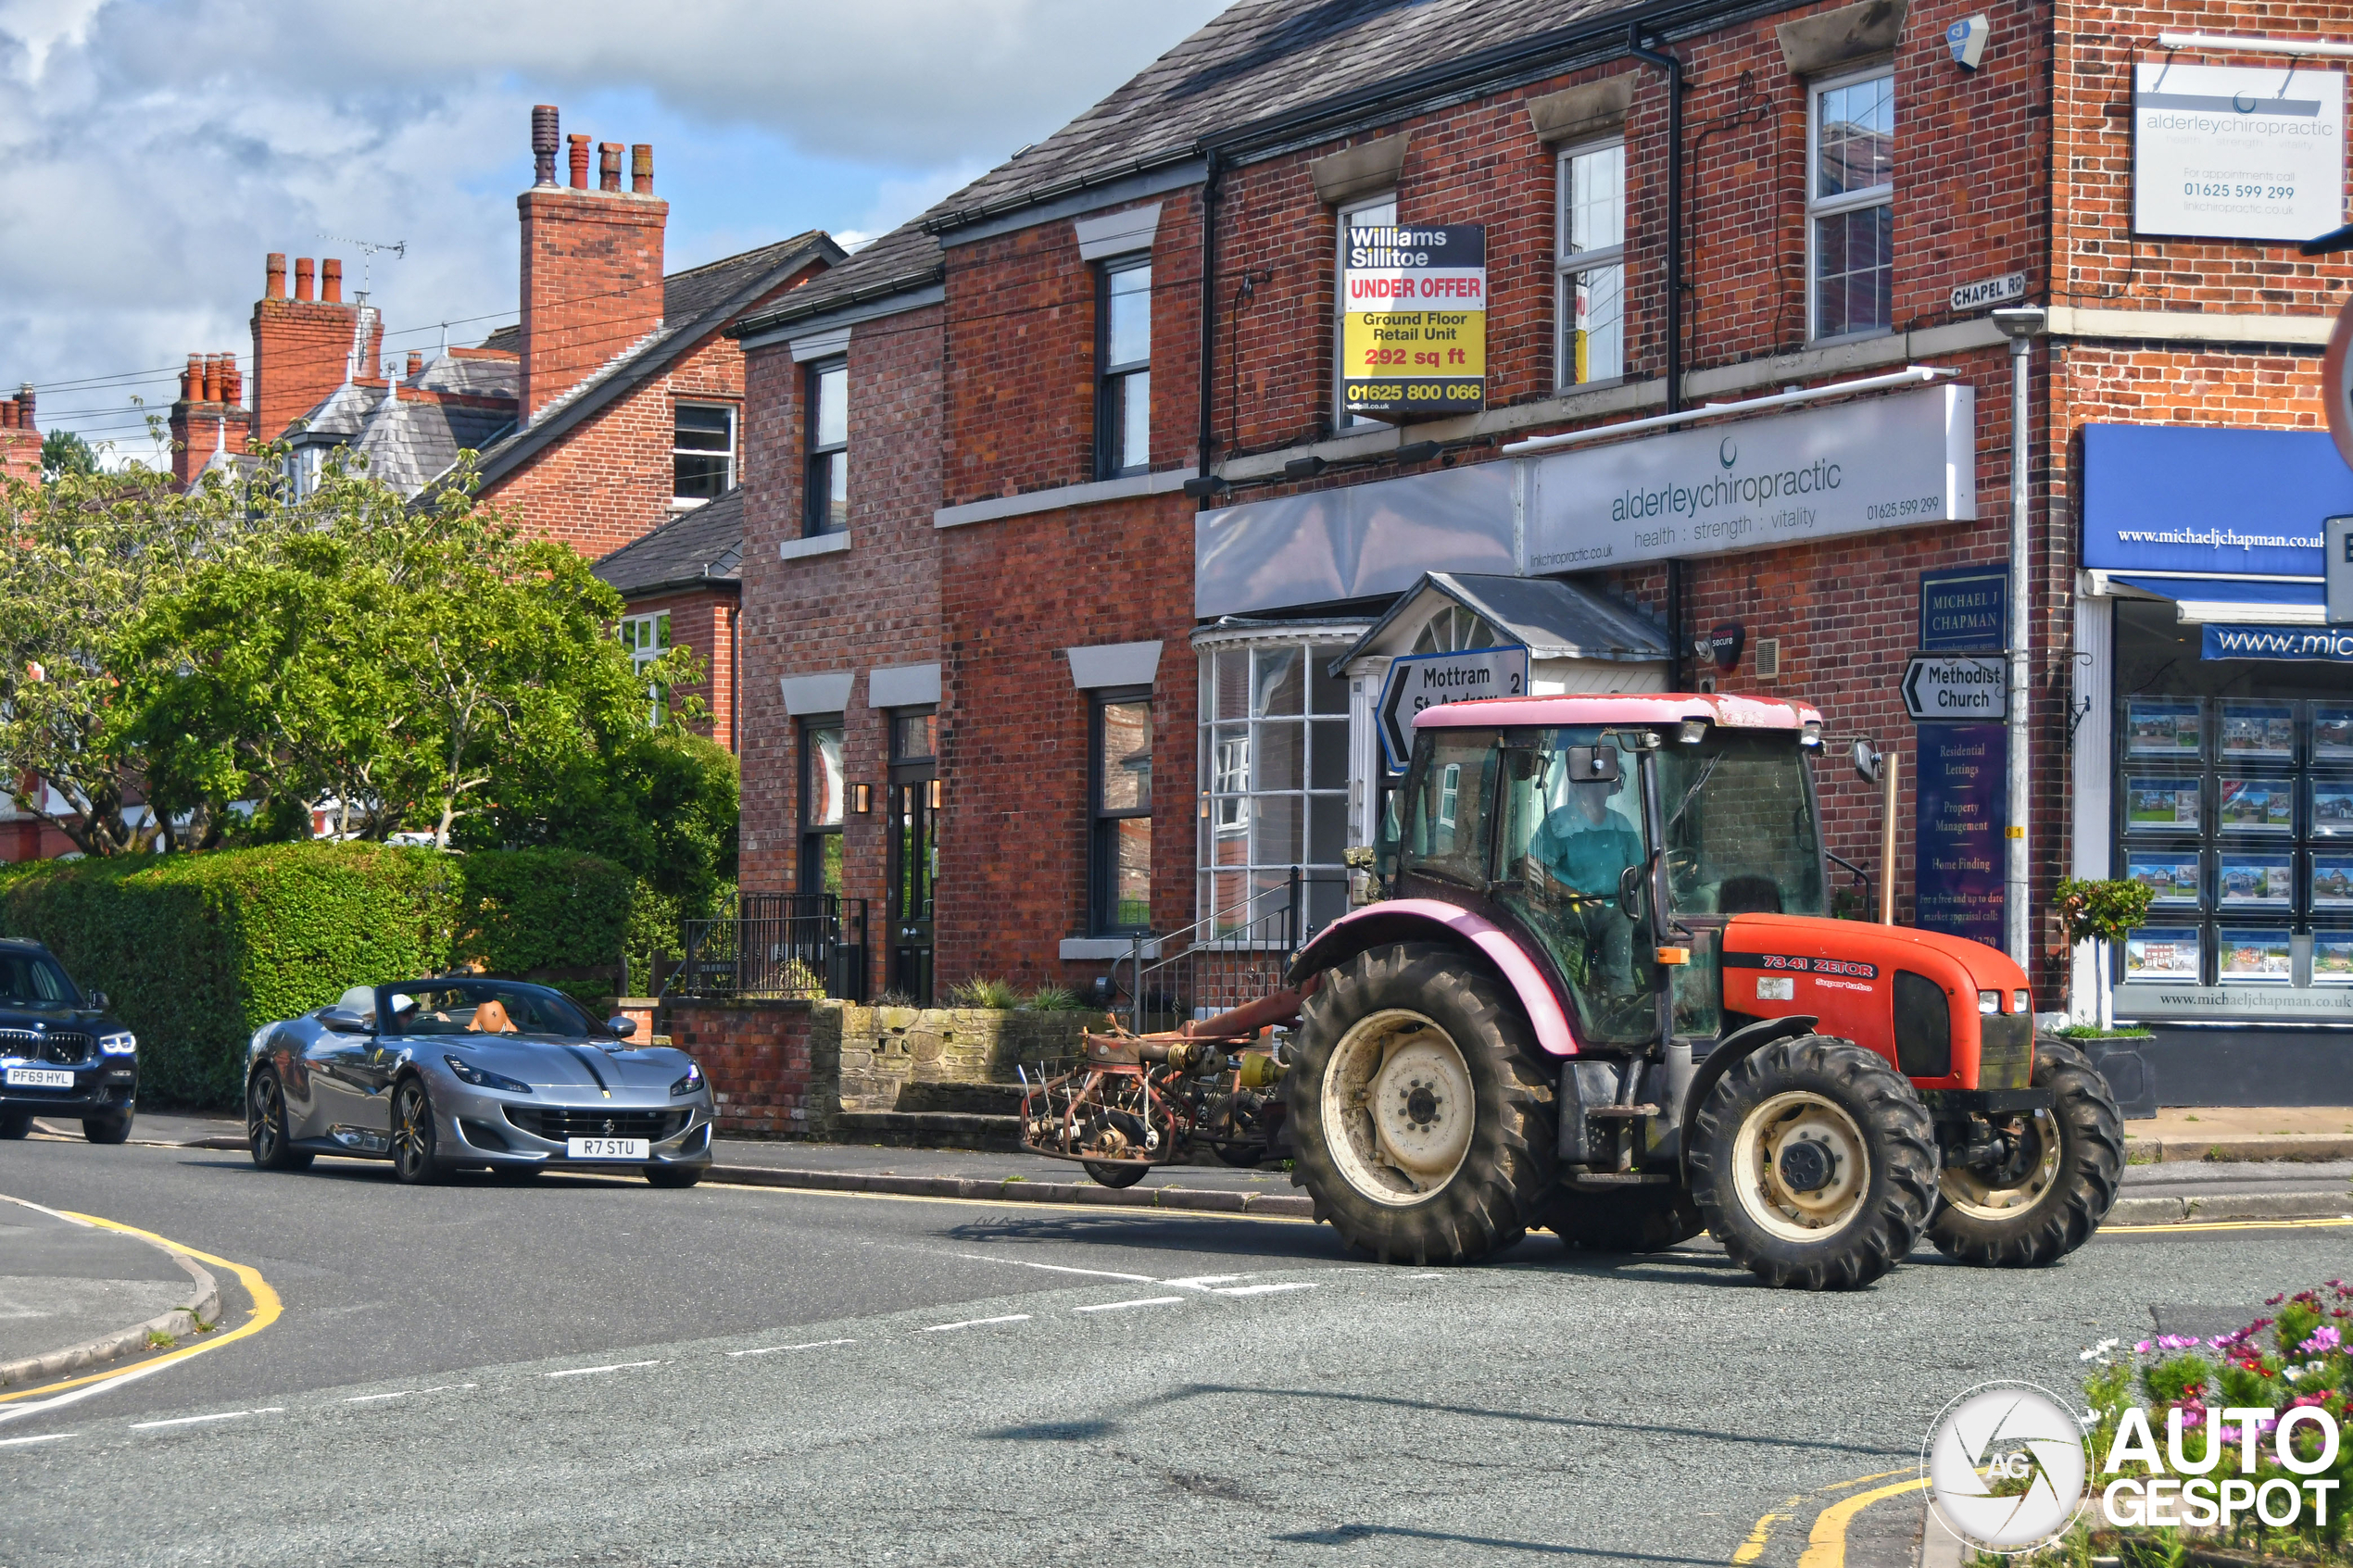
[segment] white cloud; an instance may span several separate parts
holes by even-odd
[[[399,347],[432,346],[443,320],[512,311],[515,295],[514,193],[528,182],[528,106],[565,105],[567,126],[610,139],[653,140],[638,119],[659,125],[658,182],[673,201],[671,256],[693,263],[812,225],[876,234],[1068,119],[1222,8],[1218,0],[708,0],[690,6],[466,0],[0,0],[0,156],[10,177],[0,216],[0,386],[43,383],[42,420],[145,444],[123,396],[135,389],[157,406],[173,395],[164,370],[192,351],[245,350],[264,251],[342,255],[356,290],[359,257],[316,236],[410,241],[406,260],[378,262],[375,288]],[[158,372],[144,384],[55,385],[138,370]],[[453,342],[478,338],[485,322],[451,329]]]

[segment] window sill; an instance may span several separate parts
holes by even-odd
[[[1193,475],[1191,469],[1175,469],[1116,479],[1065,486],[939,508],[934,512],[934,527],[944,529],[1100,503],[1178,492]]]
[[[668,505],[668,509],[674,514],[682,514],[698,509],[709,504],[710,497],[703,497],[673,496]]]
[[[1109,960],[1132,957],[1135,950],[1134,939],[1126,937],[1083,937],[1061,939],[1059,958],[1065,961]],[[1143,957],[1148,960],[1157,959],[1161,952],[1160,939],[1153,937],[1143,940]]]
[[[824,534],[782,540],[778,545],[779,560],[790,560],[847,551],[850,548],[850,535],[847,530]]]

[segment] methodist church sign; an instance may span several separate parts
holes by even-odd
[[[1973,391],[1967,385],[1946,384],[1915,392],[1559,452],[1536,460],[1528,511],[1526,571],[1536,574],[1606,569],[1629,563],[1785,546],[1920,524],[1976,520]]]

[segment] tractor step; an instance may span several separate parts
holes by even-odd
[[[1677,1177],[1667,1173],[1573,1173],[1563,1177],[1563,1184],[1576,1190],[1602,1190],[1641,1185],[1663,1185],[1675,1184]]]
[[[1657,1115],[1660,1108],[1652,1104],[1609,1105],[1588,1108],[1584,1113],[1591,1119],[1616,1119],[1629,1120]]]

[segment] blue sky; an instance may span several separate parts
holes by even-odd
[[[36,383],[43,428],[70,427],[132,458],[150,455],[134,394],[160,409],[177,392],[172,368],[192,352],[250,352],[248,321],[267,252],[344,256],[349,288],[359,287],[359,255],[320,235],[409,243],[406,257],[377,259],[372,295],[386,316],[387,348],[434,347],[447,319],[451,342],[471,343],[513,313],[518,260],[513,196],[530,183],[529,107],[559,104],[566,132],[655,146],[657,192],[669,200],[668,264],[688,267],[812,227],[851,235],[879,232],[1066,120],[1224,8],[1214,0],[702,0],[668,7],[596,0],[0,0],[0,159],[9,177],[0,213],[0,389]]]

